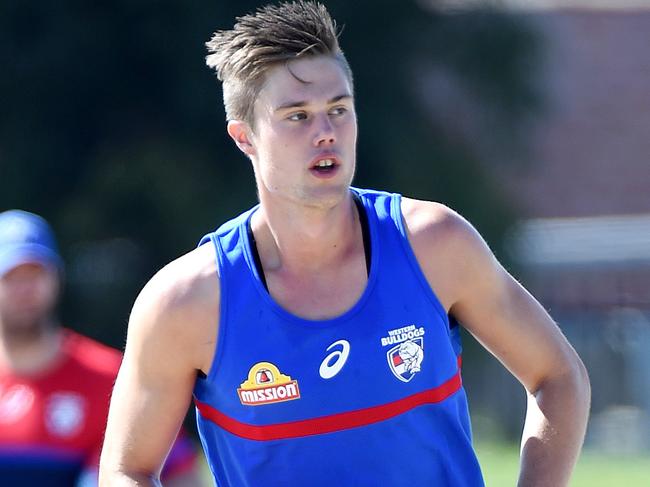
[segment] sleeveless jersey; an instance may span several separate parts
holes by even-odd
[[[288,312],[272,299],[260,280],[247,232],[247,223],[257,206],[202,238],[201,244],[211,242],[215,246],[220,276],[221,302],[218,343],[208,376],[197,379],[194,391],[199,434],[218,487],[310,485],[315,486],[483,486],[482,475],[472,446],[467,402],[460,375],[460,344],[458,327],[450,324],[446,312],[431,289],[410,246],[402,220],[399,195],[352,188],[362,200],[368,221],[371,253],[370,271],[366,288],[357,303],[341,316],[324,320],[303,319]]]

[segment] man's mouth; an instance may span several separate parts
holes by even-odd
[[[312,168],[319,173],[325,174],[332,171],[337,165],[335,160],[329,158],[323,159],[318,161]]]

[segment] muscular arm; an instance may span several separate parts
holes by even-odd
[[[473,266],[473,279],[467,282],[465,292],[450,310],[483,345],[495,355],[520,381],[526,389],[528,397],[526,419],[522,437],[519,486],[559,486],[568,485],[571,473],[577,460],[584,437],[589,408],[589,383],[586,371],[581,361],[555,324],[538,302],[499,265],[483,243],[479,241],[472,259],[467,263]]]
[[[166,267],[149,282],[138,298],[131,315],[124,359],[114,388],[100,465],[100,486],[160,485],[160,471],[189,405],[197,371],[208,370],[214,348],[218,310],[218,280],[208,245],[191,253]]]
[[[527,413],[522,439],[519,486],[567,486],[584,439],[590,399],[589,381],[583,364],[560,330],[538,302],[505,271],[473,227],[459,216],[440,205],[406,200],[403,207],[415,251],[431,284],[447,308],[525,387],[528,397]]]

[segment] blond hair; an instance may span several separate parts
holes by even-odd
[[[205,60],[208,66],[215,69],[219,80],[223,83],[223,96],[227,120],[243,120],[253,127],[253,112],[254,104],[264,81],[264,75],[272,67],[299,57],[323,55],[331,56],[340,62],[352,86],[352,73],[345,57],[339,46],[336,24],[325,7],[319,3],[301,0],[277,5],[267,5],[250,14],[237,18],[233,29],[217,31],[206,44],[209,53]]]

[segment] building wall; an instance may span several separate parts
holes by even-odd
[[[532,133],[531,160],[515,166],[501,167],[502,175],[508,183],[506,188],[525,214],[530,217],[585,216],[650,212],[650,48],[650,11],[545,11],[526,14],[542,35],[546,50],[541,86],[549,100],[544,113],[539,117]]]
[[[542,34],[546,47],[542,84],[548,98],[547,111],[538,119],[531,135],[531,160],[514,168],[506,168],[502,175],[512,199],[528,218],[563,218],[562,222],[593,221],[584,228],[601,228],[601,233],[580,239],[580,246],[566,251],[587,254],[605,239],[626,239],[610,248],[621,253],[625,243],[633,241],[650,241],[650,227],[638,226],[633,234],[624,236],[611,225],[602,228],[605,215],[650,215],[650,48],[650,11],[582,11],[548,11],[527,14]],[[527,285],[558,322],[583,359],[590,373],[593,393],[592,414],[587,441],[588,445],[619,454],[650,449],[650,364],[647,352],[650,348],[650,259],[640,260],[619,258],[559,264],[541,263],[525,266],[522,272]],[[538,236],[552,242],[561,235],[552,233]],[[570,217],[594,217],[574,220]]]

